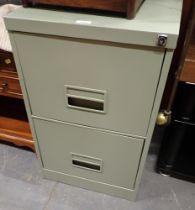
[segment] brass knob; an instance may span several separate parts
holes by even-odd
[[[8,58],[3,61],[7,64],[7,65],[11,63],[12,62],[11,59]]]
[[[163,112],[159,112],[157,117],[156,124],[159,125],[165,125],[169,123],[169,115],[167,115]]]

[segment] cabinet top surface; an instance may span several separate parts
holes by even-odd
[[[145,0],[138,12],[136,16],[132,21],[125,18],[115,17],[110,17],[69,12],[61,11],[53,11],[44,9],[26,8],[21,8],[11,13],[5,17],[6,28],[11,31],[18,31],[23,32],[45,34],[61,36],[66,36],[78,38],[92,39],[116,42],[135,44],[140,45],[153,46],[157,45],[158,34],[164,34],[168,35],[168,40],[166,48],[175,49],[179,32],[182,4],[182,0]]]

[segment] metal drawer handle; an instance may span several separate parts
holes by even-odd
[[[68,96],[68,104],[72,106],[80,108],[84,108],[98,111],[103,111],[104,109],[104,103],[100,101],[95,101],[86,99],[78,98],[77,98],[73,96]]]
[[[3,92],[6,87],[8,86],[8,82],[7,81],[3,81],[2,85],[1,83],[0,91]]]
[[[90,89],[91,88],[85,88],[81,87],[71,86],[67,85],[69,86],[65,86],[66,95],[66,99],[67,105],[69,108],[81,110],[91,112],[101,113],[105,114],[106,112],[106,107],[107,95],[106,91]]]
[[[76,166],[78,166],[83,168],[92,169],[90,170],[100,171],[100,165],[95,164],[91,163],[78,160],[72,160],[72,164]]]
[[[100,159],[79,154],[72,153],[71,156],[72,156],[71,160],[72,158],[72,166],[87,170],[90,170],[96,172],[102,172],[102,160]]]

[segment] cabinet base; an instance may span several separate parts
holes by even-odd
[[[104,193],[114,196],[123,198],[129,200],[134,201],[136,197],[136,192],[135,190],[131,190],[129,189],[116,186],[107,184],[106,183],[96,182],[97,181],[87,179],[58,172],[46,169],[43,169],[43,172],[44,178],[52,180],[59,182],[63,182],[63,183],[79,187],[89,190],[92,190],[97,192]]]

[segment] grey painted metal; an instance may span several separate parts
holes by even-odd
[[[146,139],[143,151],[138,173],[136,181],[135,190],[133,197],[135,200],[139,187],[139,185],[144,167],[145,162],[148,152],[150,144],[154,129],[156,121],[156,119],[159,109],[164,89],[166,82],[167,77],[171,63],[173,55],[173,51],[167,51],[164,60],[161,70],[158,87],[156,91],[155,101],[154,103],[150,121]]]
[[[136,48],[131,46],[127,46],[102,43],[103,42],[90,43],[90,41],[61,39],[52,37],[42,37],[34,35],[29,35],[18,33],[14,35],[26,83],[26,87],[29,95],[33,115],[43,117],[81,124],[116,131],[130,135],[137,136],[146,136],[156,89],[159,79],[160,69],[164,56],[164,50],[143,48]],[[77,87],[99,90],[107,93],[106,101],[107,111],[105,114],[101,114],[78,109],[73,109],[67,105],[67,95],[63,85],[79,86]]]
[[[70,177],[76,177],[79,179],[85,179],[107,185],[109,189],[109,185],[120,188],[129,189],[133,190],[138,168],[144,140],[114,134],[93,128],[88,128],[84,126],[74,125],[63,123],[34,119],[36,134],[37,132],[37,139],[39,143],[44,165],[44,169],[64,173],[64,182],[66,182],[66,175]],[[72,163],[72,154],[82,155],[87,163],[95,161],[88,161],[91,159],[102,160],[102,168],[101,172],[98,172],[76,167]]]
[[[8,15],[5,20],[8,30],[14,30],[25,32],[38,33],[72,37],[79,38],[99,40],[118,42],[151,46],[157,46],[158,38],[158,33],[163,33],[168,35],[168,39],[166,47],[174,49],[176,47],[177,37],[179,30],[182,4],[182,0],[165,0],[161,1],[157,0],[145,0],[138,12],[134,20],[128,20],[123,18],[106,17],[102,16],[81,14],[77,13],[52,11],[46,10],[42,10],[31,8],[26,9],[22,8]]]
[[[37,140],[36,133],[34,127],[33,121],[32,118],[32,114],[31,107],[28,94],[26,90],[26,85],[23,74],[22,69],[20,62],[19,54],[17,52],[17,47],[16,47],[14,38],[13,33],[9,33],[9,37],[11,42],[13,53],[14,59],[17,69],[18,77],[19,75],[19,80],[23,95],[24,102],[27,114],[27,115],[31,130],[34,142],[36,151],[36,153],[38,156],[38,160],[40,165],[43,166],[42,158],[40,153],[39,144]]]
[[[129,199],[135,199],[154,127],[162,95],[175,46],[177,41],[181,11],[181,0],[163,0],[146,0],[135,19],[130,21],[120,18],[103,17],[34,9],[21,9],[9,15],[6,19],[6,24],[9,31],[17,67],[21,83],[28,115],[33,135],[36,140],[36,148],[43,166],[43,172],[45,177],[101,192],[107,193]],[[105,113],[92,113],[85,110],[68,110],[66,95],[72,95],[82,99],[90,99],[96,101],[105,101],[106,107]],[[167,49],[156,47],[159,33],[168,35]],[[73,112],[80,113],[82,112],[86,115],[74,115]],[[106,115],[110,117],[105,124]],[[77,89],[65,89],[73,86]],[[66,112],[67,119],[62,113]],[[129,107],[134,108],[129,111]]]

